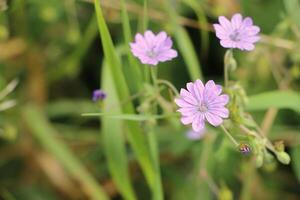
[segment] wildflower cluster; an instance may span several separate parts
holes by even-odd
[[[254,25],[250,17],[243,18],[241,14],[235,14],[230,20],[223,16],[218,17],[219,24],[214,24],[213,26],[222,47],[228,48],[224,61],[224,80],[225,84],[224,88],[212,80],[210,80],[205,83],[200,79],[186,84],[186,88],[182,88],[179,93],[175,91],[175,104],[180,108],[177,110],[181,115],[181,123],[185,125],[191,125],[192,129],[187,132],[187,137],[193,140],[202,138],[206,132],[205,124],[206,122],[215,127],[221,126],[224,132],[234,144],[237,149],[243,154],[248,154],[253,151],[257,158],[257,165],[262,166],[264,158],[273,156],[266,150],[272,151],[277,157],[279,161],[285,164],[289,163],[289,156],[284,152],[284,148],[278,150],[268,139],[264,137],[253,119],[244,110],[246,95],[242,87],[236,82],[230,81],[229,72],[235,70],[237,63],[234,58],[232,49],[236,49],[248,51],[254,50],[254,44],[259,41],[260,37],[258,35],[260,31],[259,27]],[[146,85],[144,94],[150,94],[149,100],[146,101],[140,106],[147,109],[140,109],[141,112],[146,112],[150,108],[149,103],[157,99],[158,103],[162,106],[164,110],[171,110],[166,106],[166,102],[160,94],[159,82],[156,77],[154,68],[161,62],[170,61],[178,56],[177,50],[172,49],[173,42],[170,37],[163,31],[155,35],[152,31],[148,30],[144,34],[136,33],[135,41],[129,44],[132,54],[139,59],[142,64],[147,64],[152,66],[152,75],[154,87]],[[247,140],[238,142],[230,132],[230,128],[238,128],[247,135]],[[105,99],[106,95],[102,90],[95,90],[93,96],[93,100],[96,101]],[[164,83],[174,91],[174,86],[165,80]],[[224,123],[225,118],[228,123]]]

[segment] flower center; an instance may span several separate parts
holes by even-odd
[[[229,36],[229,38],[233,41],[237,42],[241,40],[241,36],[238,30],[236,28]]]
[[[153,58],[157,56],[157,52],[155,50],[155,46],[152,47],[146,52],[147,56],[150,56],[148,57]]]
[[[204,113],[208,111],[208,109],[206,105],[202,104],[200,104],[198,108],[198,110],[202,113]]]
[[[146,55],[147,53],[147,57],[148,55],[151,59],[152,58],[156,56],[156,53],[152,50],[148,51],[147,51]]]

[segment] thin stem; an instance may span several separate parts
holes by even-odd
[[[252,131],[245,126],[244,125],[240,125],[241,130],[243,130],[246,134],[251,135],[253,135],[258,138],[266,140],[266,146],[268,149],[276,154],[277,152],[274,147],[272,143],[264,136],[265,135],[261,133],[260,130],[258,130],[260,134],[259,135],[256,131]]]
[[[178,91],[174,86],[173,84],[166,80],[162,80],[158,79],[157,82],[159,84],[163,84],[169,87],[173,92],[176,96],[179,96],[179,92]]]
[[[157,74],[157,68],[155,67],[151,67],[150,71],[151,69],[151,77],[155,88],[158,89],[158,85]]]
[[[229,75],[228,71],[229,71],[230,60],[232,56],[232,49],[230,49],[226,51],[224,58],[224,80],[225,88],[229,87],[228,86],[229,79]]]
[[[150,79],[149,81],[149,70],[150,66],[149,65],[145,65],[143,72],[144,70],[144,81],[147,83],[149,83]]]
[[[229,138],[231,141],[235,146],[239,146],[239,144],[228,131],[222,124],[221,127],[222,129]]]
[[[153,194],[153,200],[162,200],[163,198],[163,194],[161,178],[160,167],[160,162],[159,155],[158,144],[155,131],[154,130],[154,126],[153,124],[149,124],[150,128],[150,130],[147,135],[148,135],[148,139],[150,150],[150,152],[152,159],[156,172],[155,184],[153,190],[155,191]],[[153,84],[155,88],[155,93],[156,91],[159,95],[159,90],[157,78],[157,67],[153,67],[153,65],[150,69],[151,76]],[[154,114],[158,113],[157,112],[157,106],[158,105],[154,104],[153,111]]]

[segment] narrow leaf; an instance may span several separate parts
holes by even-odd
[[[292,91],[271,91],[273,92],[269,92],[263,93],[249,97],[249,104],[247,105],[247,109],[250,110],[264,110],[269,108],[272,107],[280,109],[286,108],[287,109],[291,109],[295,111],[296,112],[300,113],[300,94],[297,93]]]

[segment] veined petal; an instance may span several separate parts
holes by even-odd
[[[227,108],[223,107],[216,107],[214,108],[209,108],[209,112],[214,115],[216,115],[223,118],[228,118],[229,116],[229,110]]]
[[[194,131],[198,132],[204,129],[205,125],[204,116],[201,114],[197,114],[194,119],[192,123],[192,127]]]
[[[242,24],[242,18],[241,14],[238,13],[234,15],[231,20],[232,27],[235,29],[238,29]]]
[[[201,80],[197,79],[194,84],[194,91],[196,95],[197,100],[200,102],[204,101],[203,100],[204,85],[203,84]]]
[[[179,107],[193,107],[195,106],[191,104],[182,99],[178,98],[177,99],[176,97],[175,102]]]
[[[221,125],[223,122],[222,118],[209,112],[207,112],[206,114],[205,112],[205,117],[208,122],[212,125],[216,127],[217,126]]]
[[[226,17],[222,16],[221,16],[218,18],[219,22],[226,32],[230,32],[232,30],[232,26],[230,22]]]
[[[191,124],[193,122],[194,116],[183,116],[182,118],[181,116],[181,121],[184,125]]]

